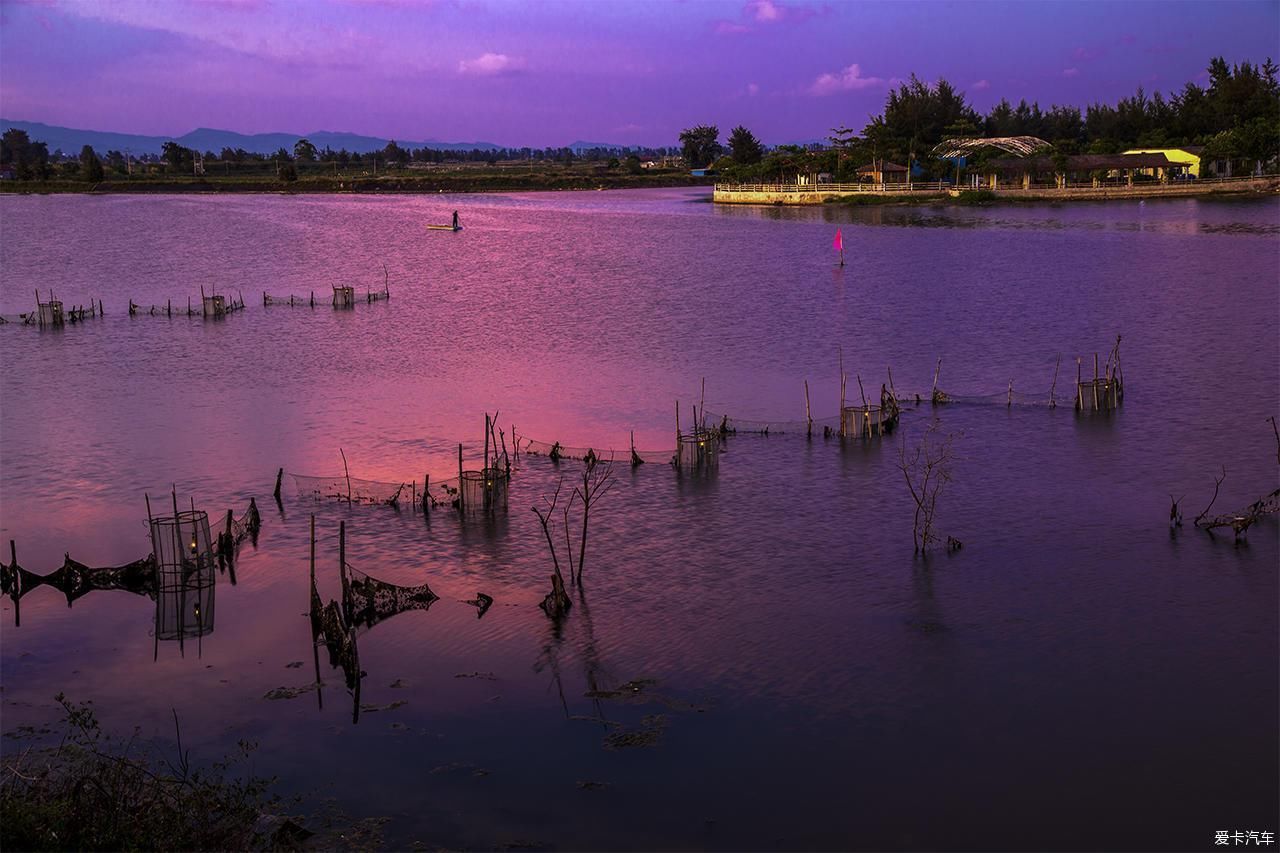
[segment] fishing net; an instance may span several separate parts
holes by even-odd
[[[37,319],[34,312],[14,314],[0,314],[0,325],[12,324],[15,325],[36,325]]]
[[[397,505],[401,502],[409,503],[413,489],[411,483],[374,481],[340,475],[325,477],[289,474],[294,480],[300,496],[318,500],[339,500],[353,503]]]
[[[706,414],[707,422],[712,425],[712,430],[724,434],[808,434],[810,430],[810,422],[805,420],[755,420],[733,417],[708,411]],[[812,422],[812,431],[835,430],[839,428],[839,417],[815,418]]]
[[[348,286],[333,286],[333,294],[332,303],[334,308],[349,308],[354,307],[355,301],[355,292],[354,287]]]
[[[926,395],[914,395],[915,402],[931,402],[935,404],[955,404],[968,405],[1046,407],[1054,408],[1061,401],[1063,396],[1052,390],[1041,392],[1025,392],[1014,390],[1008,390],[984,394],[960,394],[947,391],[939,388]]]
[[[63,592],[69,604],[92,591],[123,590],[153,598],[156,594],[156,565],[152,555],[118,567],[91,567],[72,559],[67,555],[62,566],[46,575],[37,575],[15,564],[10,566],[0,565],[0,586],[4,594],[13,596],[15,601],[37,586],[50,586]]]
[[[627,449],[621,450],[566,446],[558,442],[545,442],[522,437],[517,440],[516,445],[519,452],[537,456],[546,456],[555,461],[566,459],[586,461],[628,463],[634,465],[649,463],[673,463],[675,450],[641,450]]]
[[[171,301],[161,304],[141,305],[130,300],[128,310],[129,316],[161,316],[165,317],[180,316],[201,316],[201,311],[197,308],[193,307],[188,299],[185,306],[180,304],[175,306]]]
[[[385,290],[380,292],[373,292],[371,291],[366,293],[366,301],[370,303],[387,300],[389,299],[389,290]]]
[[[415,586],[403,586],[389,583],[365,574],[346,563],[348,577],[344,592],[344,606],[347,624],[354,628],[362,628],[366,630],[383,621],[401,613],[412,610],[427,610],[438,598],[426,583]]]
[[[309,295],[277,295],[263,294],[263,307],[275,305],[293,307],[315,307],[315,295],[312,291]]]
[[[424,484],[418,484],[414,481],[378,481],[339,475],[325,477],[297,474],[286,472],[294,480],[299,497],[317,500],[333,500],[371,505],[404,506],[420,506],[424,504],[424,487],[426,487],[425,501],[433,508],[453,504],[458,498],[458,478],[436,479],[424,479]]]
[[[313,642],[324,644],[328,652],[330,666],[343,671],[347,688],[353,690],[358,688],[360,674],[358,652],[354,631],[348,629],[343,619],[341,608],[337,602],[332,600],[317,610],[319,599],[313,590],[313,606],[312,610]]]

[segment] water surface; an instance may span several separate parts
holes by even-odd
[[[214,631],[186,648],[154,640],[154,602],[122,591],[91,593],[73,604],[46,587],[0,609],[3,732],[56,719],[53,694],[93,700],[107,727],[168,742],[175,708],[193,755],[212,762],[244,737],[259,741],[253,766],[316,809],[329,797],[353,815],[388,815],[387,843],[482,847],[529,843],[557,848],[1205,848],[1217,829],[1274,829],[1278,817],[1277,524],[1257,524],[1244,545],[1166,526],[1170,495],[1183,496],[1189,524],[1226,468],[1218,509],[1240,508],[1278,485],[1270,417],[1280,411],[1280,202],[1178,200],[987,208],[798,209],[715,207],[697,190],[470,196],[0,197],[0,312],[30,311],[36,287],[72,304],[102,298],[108,316],[56,332],[0,326],[0,530],[28,569],[44,574],[70,555],[95,566],[126,562],[148,553],[143,494],[191,496],[213,515],[257,497],[265,522],[257,546],[243,546],[235,585],[219,577]],[[660,463],[616,471],[617,484],[593,516],[583,597],[558,629],[537,609],[551,569],[532,506],[581,466],[526,458],[513,479],[508,515],[490,522],[302,501],[287,487],[282,513],[269,498],[276,472],[341,473],[384,480],[452,476],[459,440],[478,456],[485,411],[536,439],[597,447],[672,447],[676,401],[709,409],[751,419],[802,419],[806,379],[817,417],[838,407],[837,359],[876,396],[890,366],[898,390],[928,392],[941,357],[940,386],[963,395],[1046,394],[1061,356],[1059,394],[1122,334],[1125,406],[1112,416],[1079,416],[1069,407],[966,405],[910,408],[893,439],[867,444],[790,435],[731,437],[715,477],[682,477]],[[270,701],[265,694],[315,678],[307,608],[309,514],[317,516],[321,595],[337,596],[337,527],[346,521],[350,563],[392,583],[429,583],[441,601],[381,623],[359,638],[365,710],[356,724],[340,673],[320,662],[324,693]],[[966,543],[958,554],[912,557],[910,498],[895,462],[934,420],[957,441],[953,480],[940,502],[941,528]],[[223,321],[125,316],[127,302],[184,304],[202,288],[243,295],[250,308]],[[379,288],[385,268],[392,299],[338,313],[326,305],[332,284]],[[262,295],[314,292],[321,308],[262,307]],[[829,244],[841,226],[849,265],[836,269]],[[457,208],[464,232],[426,232]],[[496,600],[482,619],[466,602],[480,590]]]

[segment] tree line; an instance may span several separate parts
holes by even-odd
[[[384,148],[364,152],[319,148],[306,138],[299,139],[290,150],[282,147],[270,155],[229,147],[201,153],[171,140],[164,143],[160,154],[133,155],[113,149],[100,156],[91,146],[85,145],[78,156],[48,151],[47,143],[31,140],[27,132],[10,127],[0,138],[0,169],[11,170],[17,180],[79,179],[94,182],[104,180],[110,174],[122,176],[138,170],[185,176],[207,172],[273,172],[284,181],[296,179],[299,171],[353,170],[372,171],[407,169],[413,164],[482,163],[494,166],[500,163],[558,164],[571,167],[575,162],[598,164],[636,174],[640,173],[643,161],[675,155],[676,148],[625,147],[555,148],[510,148],[455,150],[404,147],[391,140]]]
[[[859,129],[837,126],[822,146],[781,145],[767,150],[745,126],[733,128],[726,147],[719,145],[717,126],[696,126],[683,131],[679,138],[686,161],[693,169],[712,165],[733,180],[793,180],[796,174],[829,172],[838,180],[856,180],[856,169],[874,161],[886,160],[919,167],[927,179],[952,177],[957,164],[935,158],[932,150],[945,139],[965,137],[1032,136],[1045,140],[1052,148],[1045,152],[1060,158],[1075,154],[1113,154],[1134,148],[1203,146],[1202,159],[1247,161],[1260,166],[1280,156],[1280,68],[1269,58],[1259,66],[1246,61],[1233,66],[1218,56],[1209,62],[1207,87],[1191,82],[1166,96],[1158,92],[1148,95],[1143,88],[1113,104],[1094,103],[1084,108],[1054,104],[1046,110],[1036,103],[1000,101],[983,116],[969,104],[964,94],[943,78],[931,85],[913,76],[888,93],[883,111]],[[971,165],[994,155],[989,151],[970,158]]]

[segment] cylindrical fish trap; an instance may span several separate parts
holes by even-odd
[[[184,567],[189,571],[195,568],[214,566],[214,560],[208,515],[203,511],[192,510],[179,512],[176,517],[155,517],[150,521],[153,552],[159,571],[176,571]]]
[[[333,288],[333,306],[336,308],[352,308],[355,304],[355,288],[352,286],[335,286]]]
[[[468,514],[487,513],[497,511],[505,512],[507,508],[508,484],[508,477],[505,471],[499,468],[492,467],[480,470],[462,471],[460,483],[461,509]]]
[[[719,438],[709,430],[698,429],[690,434],[680,434],[676,456],[677,467],[687,471],[716,469],[718,462]]]
[[[226,300],[224,295],[204,295],[202,305],[203,316],[211,316],[218,317],[225,316],[226,312]]]
[[[157,607],[156,636],[162,640],[176,640],[202,636],[212,630],[215,565],[208,516],[204,511],[181,511],[175,516],[151,518],[150,531],[157,575]]]
[[[1104,377],[1091,380],[1082,380],[1078,383],[1077,390],[1076,409],[1082,411],[1110,411],[1118,408],[1123,399],[1123,385],[1117,377],[1108,378]]]
[[[201,637],[212,632],[214,625],[214,593],[216,574],[213,566],[203,566],[187,570],[158,570],[157,575],[156,636],[158,640],[169,641]]]
[[[867,438],[880,437],[892,431],[897,421],[898,413],[896,408],[887,409],[878,405],[867,405],[863,406],[848,406],[842,409],[840,431],[841,438]]]
[[[38,325],[42,327],[47,326],[51,326],[55,327],[64,325],[64,314],[63,305],[61,301],[51,299],[50,301],[38,303]]]

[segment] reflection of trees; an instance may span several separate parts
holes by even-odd
[[[621,724],[606,718],[602,700],[616,694],[614,690],[601,688],[601,684],[612,684],[610,674],[600,657],[594,632],[594,627],[584,590],[578,587],[578,612],[572,619],[552,621],[548,626],[549,636],[534,664],[534,672],[541,673],[549,669],[567,719],[587,719],[599,722],[607,728]],[[573,632],[572,646],[582,667],[584,680],[588,689],[585,695],[591,699],[593,713],[589,716],[576,716],[571,713],[565,693],[560,659],[566,640],[566,628]]]

